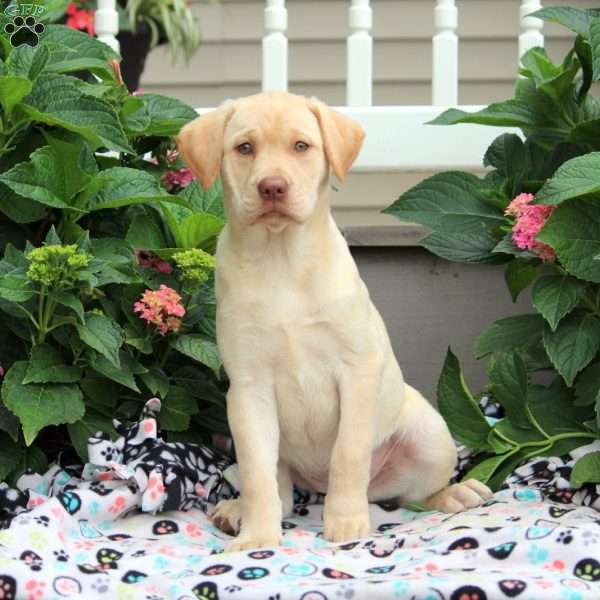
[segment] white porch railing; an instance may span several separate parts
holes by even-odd
[[[447,108],[458,107],[467,111],[477,111],[481,106],[463,106],[459,105],[458,36],[459,13],[455,0],[436,0],[432,17],[435,25],[433,40],[432,104],[428,106],[372,106],[373,66],[372,11],[369,0],[350,0],[348,8],[350,31],[347,40],[347,84],[346,106],[337,108],[363,125],[367,134],[364,146],[353,167],[356,172],[415,171],[433,171],[443,169],[480,169],[483,155],[488,146],[499,133],[498,129],[473,125],[461,125],[450,127],[430,126],[425,124]],[[265,33],[262,45],[262,89],[266,91],[286,91],[288,84],[288,64],[287,11],[284,0],[266,0],[264,12]],[[527,16],[542,7],[541,0],[520,0],[520,14],[519,57],[532,47],[543,46],[542,20]],[[96,14],[96,31],[99,39],[118,49],[115,0],[99,0],[99,9]],[[212,108],[199,108],[198,113],[203,114]]]

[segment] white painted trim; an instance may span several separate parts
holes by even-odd
[[[287,10],[285,6],[285,0],[267,0],[264,13],[265,34],[262,41],[262,91],[286,91],[288,84],[288,41],[286,36],[287,26]]]
[[[435,34],[432,43],[433,72],[432,81],[432,102],[434,106],[449,106],[458,104],[458,83],[459,79],[458,66],[458,10],[454,0],[437,0],[434,15]]]
[[[118,53],[120,50],[119,43],[116,36],[119,31],[118,22],[118,13],[116,9],[116,0],[98,0],[97,7],[94,18],[94,26],[96,33],[98,39],[106,44]]]
[[[352,172],[399,172],[406,171],[421,172],[453,169],[464,170],[481,170],[484,153],[493,140],[502,133],[516,130],[468,124],[446,126],[425,124],[443,112],[443,107],[423,106],[375,106],[373,107],[337,107],[336,109],[357,121],[364,127],[367,134],[363,148],[352,168]],[[481,110],[482,106],[463,106],[458,108],[470,112]],[[199,114],[210,112],[211,108],[199,108]]]
[[[530,49],[534,47],[544,47],[544,35],[542,34],[543,22],[541,19],[530,17],[528,15],[542,8],[542,2],[539,0],[522,0],[520,7],[520,20],[522,32],[519,37],[519,59]]]
[[[372,11],[369,0],[352,0],[349,9],[349,20],[350,34],[347,40],[347,79],[346,100],[347,106],[368,106],[372,105],[373,69],[373,40],[371,35],[372,21]]]

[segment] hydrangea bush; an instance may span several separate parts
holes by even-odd
[[[537,17],[564,25],[575,33],[574,45],[561,64],[554,64],[542,48],[533,48],[524,55],[514,97],[471,114],[452,108],[433,121],[434,126],[467,123],[519,128],[522,135],[506,133],[495,139],[482,160],[488,170],[484,178],[462,172],[441,172],[410,189],[385,211],[403,220],[423,224],[431,230],[420,245],[450,261],[506,265],[505,278],[513,300],[531,285],[532,310],[527,314],[502,319],[494,323],[476,339],[475,357],[488,360],[489,385],[487,390],[504,408],[506,416],[495,424],[487,423],[462,377],[458,360],[449,349],[438,387],[438,404],[455,438],[477,451],[478,463],[465,477],[475,477],[497,488],[517,465],[533,456],[561,455],[600,438],[600,102],[591,94],[592,84],[600,78],[600,9],[583,10],[567,7],[550,7],[534,13]],[[575,488],[586,482],[600,482],[600,452],[591,452],[576,462],[571,481]]]
[[[163,403],[159,424],[169,439],[209,440],[213,433],[227,433],[223,394],[227,385],[215,342],[214,249],[224,218],[220,187],[202,191],[176,154],[172,136],[197,113],[178,100],[154,94],[130,95],[119,79],[112,50],[86,34],[61,25],[48,25],[36,48],[25,45],[13,48],[0,36],[0,375],[2,379],[0,411],[0,480],[14,481],[27,467],[40,471],[60,452],[85,461],[87,438],[99,429],[113,435],[112,418],[135,419],[148,397],[157,396]]]

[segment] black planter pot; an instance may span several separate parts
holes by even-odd
[[[122,59],[120,66],[122,76],[125,84],[131,93],[138,89],[141,76],[145,66],[146,58],[150,50],[151,44],[151,33],[149,28],[146,23],[141,22],[138,27],[136,32],[126,31],[121,32],[116,36],[119,42]]]

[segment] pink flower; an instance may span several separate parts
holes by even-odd
[[[139,266],[145,268],[151,268],[160,273],[169,274],[173,271],[173,267],[169,262],[162,260],[151,252],[143,250],[136,250],[135,253],[137,260]]]
[[[165,285],[161,285],[159,290],[146,290],[139,301],[134,304],[134,312],[139,314],[140,318],[144,320],[149,324],[155,325],[161,335],[165,335],[169,332],[178,332],[181,326],[181,319],[185,314],[185,308],[180,304],[181,299],[180,295],[173,289]]]
[[[176,188],[182,189],[186,187],[195,180],[195,176],[189,168],[184,168],[176,170],[168,171],[160,178],[170,192],[171,191]]]
[[[532,194],[523,193],[514,198],[506,209],[505,214],[515,216],[516,220],[512,228],[512,237],[515,244],[519,249],[533,251],[543,262],[549,262],[555,260],[556,256],[554,250],[549,246],[535,239],[539,232],[542,228],[553,211],[555,207],[546,205],[532,205],[531,203],[534,198]]]
[[[79,9],[74,3],[69,3],[66,10],[67,19],[66,20],[66,25],[72,28],[82,31],[86,31],[90,35],[95,35],[94,24],[94,10]]]

